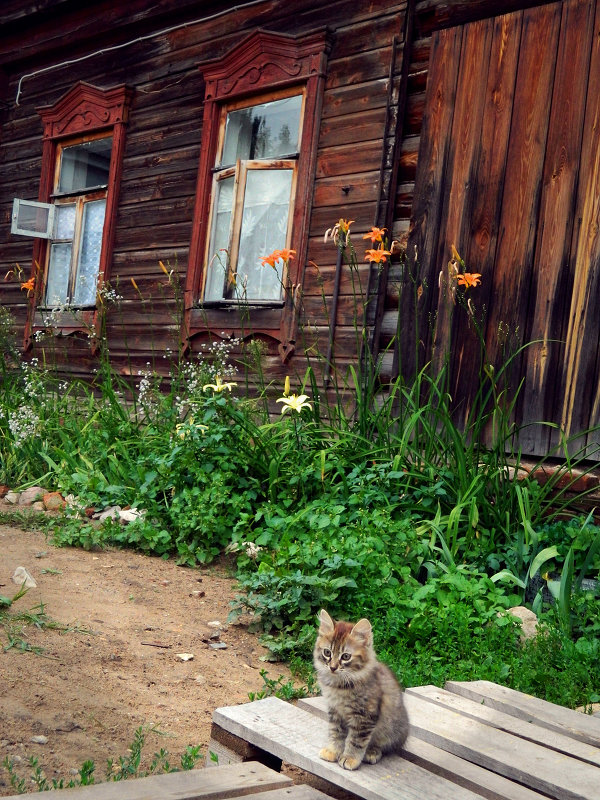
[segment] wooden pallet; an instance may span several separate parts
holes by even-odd
[[[318,753],[327,736],[326,711],[322,697],[302,700],[295,706],[272,697],[244,705],[217,709],[213,716],[212,738],[209,749],[217,754],[221,764],[247,758],[266,760],[276,768],[284,761],[323,779],[326,792],[336,786],[364,800],[470,800],[483,797],[492,800],[600,800],[600,720],[485,681],[463,683],[449,682],[444,690],[431,686],[410,689],[404,694],[412,730],[402,756],[387,756],[377,765],[363,765],[358,771],[350,772],[320,759]]]
[[[225,800],[229,798],[246,798],[250,800],[332,800],[320,791],[307,785],[294,785],[292,779],[280,774],[257,762],[244,762],[221,767],[217,769],[203,769],[158,775],[124,781],[103,783],[90,786],[54,791],[50,794],[53,800]],[[15,795],[2,800],[16,800],[24,795]]]

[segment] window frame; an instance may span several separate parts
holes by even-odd
[[[292,87],[278,92],[244,99],[222,104],[220,112],[218,140],[213,168],[209,218],[207,224],[206,248],[204,259],[205,266],[200,297],[203,306],[236,303],[236,296],[228,293],[235,284],[234,278],[238,260],[248,173],[253,170],[262,171],[281,169],[292,171],[286,235],[284,247],[291,248],[293,216],[298,178],[299,150],[282,156],[265,159],[239,159],[233,164],[221,165],[225,140],[227,119],[230,112],[292,97],[301,97],[301,103],[298,136],[298,148],[302,140],[303,120],[306,98],[305,87]],[[215,253],[211,252],[213,240],[216,211],[217,190],[219,181],[234,176],[234,193],[229,235],[228,239],[231,246],[227,267],[228,275],[221,298],[206,298],[209,274],[214,267]],[[244,302],[254,305],[283,305],[284,300],[280,286],[279,298],[251,298]],[[287,268],[281,276],[281,285],[286,286]]]
[[[40,185],[38,202],[54,204],[68,195],[55,192],[60,169],[59,153],[66,147],[84,140],[113,136],[106,196],[106,204],[99,269],[99,283],[108,280],[110,273],[118,197],[125,141],[125,133],[133,90],[123,85],[107,89],[102,89],[80,81],[52,105],[36,109],[43,126],[43,143]],[[34,242],[31,275],[42,279],[37,279],[35,289],[31,294],[25,331],[24,344],[26,350],[32,346],[35,331],[47,329],[47,315],[44,304],[49,254],[52,240],[35,237]],[[81,332],[87,336],[98,329],[98,307],[87,306],[81,309],[66,310],[51,322],[53,330],[64,335]]]
[[[107,131],[78,137],[59,142],[56,147],[54,184],[51,200],[56,210],[55,226],[58,218],[58,208],[75,204],[75,218],[73,236],[62,239],[56,236],[54,230],[48,240],[44,270],[44,289],[38,307],[43,310],[51,310],[61,306],[48,303],[47,293],[50,270],[50,265],[53,245],[68,242],[72,243],[67,296],[71,298],[68,308],[72,313],[96,307],[96,300],[92,303],[75,303],[74,299],[77,283],[86,205],[99,200],[107,200],[109,183],[99,184],[83,190],[66,192],[59,192],[63,163],[63,154],[65,149],[93,141],[112,138],[112,131]],[[101,277],[102,248],[98,270],[98,281]],[[103,227],[106,223],[106,204],[105,209]],[[111,161],[112,159],[112,149],[114,141],[111,145]]]
[[[263,335],[276,341],[284,363],[294,351],[297,326],[298,300],[306,260],[319,128],[328,54],[331,48],[331,38],[327,28],[309,34],[294,36],[258,30],[241,40],[239,44],[223,56],[199,65],[205,84],[202,138],[193,223],[185,290],[185,310],[182,337],[188,348],[196,335]],[[302,92],[303,98],[294,196],[296,202],[290,207],[289,230],[289,247],[296,251],[295,259],[289,263],[280,300],[244,300],[242,315],[239,301],[234,298],[204,303],[203,298],[209,264],[214,169],[220,144],[223,113],[237,105],[241,107]]]

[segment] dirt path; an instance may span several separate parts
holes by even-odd
[[[107,759],[125,755],[137,727],[154,723],[166,736],[151,735],[147,749],[148,757],[162,747],[168,749],[176,763],[187,744],[200,745],[206,754],[213,710],[218,707],[248,701],[248,693],[264,687],[259,671],[267,665],[259,659],[265,653],[255,637],[242,626],[226,626],[230,601],[235,593],[235,583],[223,567],[193,570],[128,551],[89,551],[55,548],[39,533],[0,526],[0,594],[13,596],[17,588],[10,579],[17,566],[26,566],[39,585],[12,606],[14,611],[27,611],[42,602],[47,616],[70,627],[91,632],[39,630],[29,624],[18,638],[45,649],[43,656],[9,647],[5,633],[0,627],[0,796],[12,793],[6,770],[1,765],[6,756],[17,761],[19,774],[29,776],[26,761],[32,755],[38,758],[48,779],[67,776],[87,759],[94,759],[98,777],[104,779]],[[221,640],[227,649],[212,649],[208,638],[218,630],[207,623],[221,621]],[[271,677],[290,676],[284,665],[277,664],[270,667]],[[176,655],[191,652],[193,660],[181,661]],[[48,738],[44,745],[30,741],[37,735]]]

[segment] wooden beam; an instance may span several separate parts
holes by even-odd
[[[417,0],[416,7],[416,32],[418,36],[425,37],[430,35],[433,31],[483,19],[495,17],[503,14],[551,3],[556,0]]]

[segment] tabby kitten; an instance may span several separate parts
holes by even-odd
[[[338,762],[344,769],[357,770],[362,761],[372,764],[377,763],[385,753],[399,752],[408,735],[408,717],[402,700],[402,690],[390,669],[377,660],[373,647],[372,626],[366,618],[354,624],[342,621],[334,622],[325,610],[320,610],[320,627],[315,645],[313,658],[319,684],[328,706],[329,720],[329,742],[318,754],[325,761]]]

